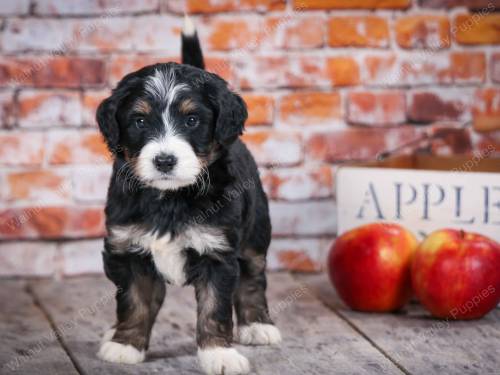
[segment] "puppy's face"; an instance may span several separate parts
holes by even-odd
[[[157,69],[138,84],[118,109],[118,121],[120,128],[120,144],[126,151],[126,157],[131,161],[135,174],[146,184],[162,190],[172,190],[195,183],[202,170],[207,164],[215,146],[214,137],[215,124],[214,123],[215,111],[204,97],[204,92],[196,85],[177,77],[175,68]]]
[[[104,101],[98,109],[97,117],[99,125],[111,151],[128,160],[136,177],[146,185],[162,190],[175,190],[185,186],[193,185],[221,147],[226,147],[241,134],[247,114],[245,106],[240,97],[230,91],[223,80],[214,75],[190,66],[168,63],[147,67],[125,77],[113,92],[112,96]]]

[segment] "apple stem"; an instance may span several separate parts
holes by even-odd
[[[460,231],[460,235],[461,239],[464,239],[465,237],[465,231],[461,229]]]

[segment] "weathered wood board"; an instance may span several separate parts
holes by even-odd
[[[195,302],[192,288],[169,287],[165,304],[160,313],[155,327],[149,352],[145,363],[137,365],[120,365],[103,362],[96,357],[100,336],[114,321],[114,288],[105,278],[79,278],[61,282],[45,281],[33,285],[33,290],[58,327],[73,322],[72,329],[63,330],[62,335],[64,342],[84,374],[201,374],[196,360],[195,331]],[[238,349],[250,359],[254,374],[266,375],[341,374],[402,374],[396,366],[344,321],[334,314],[314,297],[309,287],[296,282],[287,274],[271,274],[269,278],[269,297],[272,314],[284,337],[284,343],[278,347],[245,347],[238,345]]]
[[[368,337],[391,358],[408,372],[414,375],[441,374],[455,374],[459,375],[472,374],[500,374],[500,310],[496,309],[482,319],[471,321],[446,321],[434,319],[417,303],[411,303],[403,313],[393,314],[370,314],[351,311],[340,301],[329,281],[325,275],[296,275],[296,279],[310,287],[322,301],[334,311],[347,320],[361,332]]]
[[[26,291],[26,285],[25,281],[0,280],[0,374],[52,374],[71,375],[77,373],[70,359],[60,344],[49,323],[41,310],[34,304],[32,296]]]

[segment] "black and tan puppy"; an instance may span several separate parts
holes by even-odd
[[[269,316],[265,294],[266,286],[266,255],[271,233],[267,199],[263,191],[254,159],[240,139],[247,116],[246,105],[240,97],[229,90],[224,80],[203,70],[203,59],[196,32],[187,18],[183,33],[183,64],[169,63],[148,66],[124,77],[111,94],[98,108],[97,119],[100,129],[115,159],[108,194],[106,210],[107,235],[103,254],[106,275],[117,287],[117,323],[105,336],[98,354],[103,360],[125,363],[137,363],[144,360],[153,324],[165,297],[167,284],[194,285],[197,302],[197,333],[198,357],[205,372],[209,374],[241,374],[249,372],[249,361],[231,346],[233,339],[233,305],[236,311],[239,343],[254,345],[279,343],[282,337]]]

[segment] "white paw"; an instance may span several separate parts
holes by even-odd
[[[131,345],[124,345],[116,342],[110,341],[114,334],[115,330],[111,329],[104,334],[99,352],[97,353],[98,357],[106,361],[118,363],[131,364],[136,364],[144,361],[145,357],[145,351],[140,351]]]
[[[282,341],[281,336],[279,329],[275,326],[271,324],[256,323],[252,323],[249,325],[239,326],[238,331],[238,338],[240,343],[246,345],[269,345],[278,344]]]
[[[101,340],[101,346],[105,343],[109,341],[111,341],[112,337],[113,337],[115,332],[116,332],[116,329],[112,328],[108,330],[107,330],[104,334]]]
[[[207,375],[231,375],[246,374],[250,372],[250,367],[248,359],[242,355],[234,348],[216,347],[203,349],[198,348],[198,357],[201,366]]]

